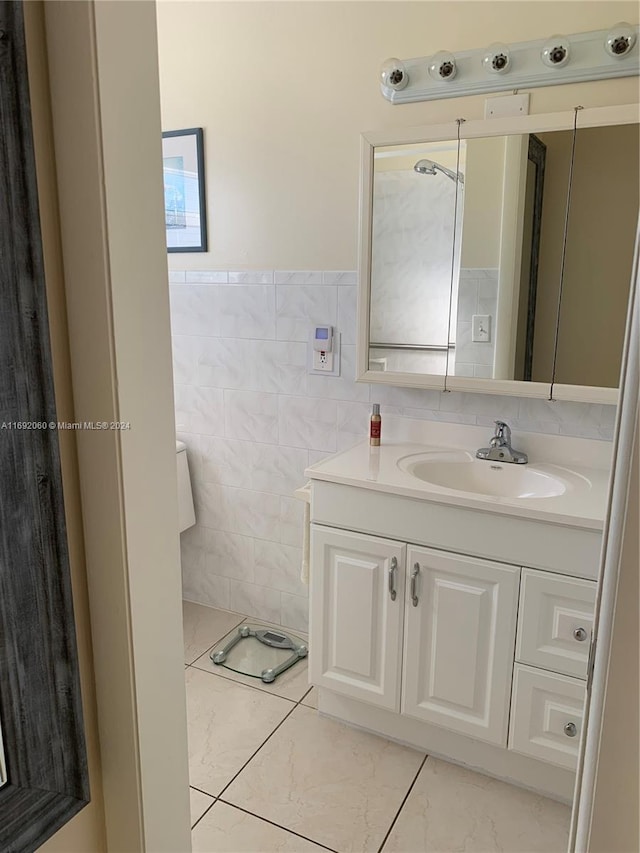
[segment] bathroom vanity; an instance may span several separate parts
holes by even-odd
[[[530,454],[528,465],[509,465],[475,459],[475,449],[487,441],[486,429],[429,423],[421,444],[398,440],[373,449],[364,443],[311,467],[311,508],[310,681],[319,687],[319,712],[566,801],[571,801],[592,647],[591,634],[607,487],[610,446],[604,442],[518,434],[518,447]],[[588,471],[577,460],[587,458],[594,464]]]

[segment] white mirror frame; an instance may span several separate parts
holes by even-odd
[[[551,383],[448,376],[431,374],[389,373],[369,370],[369,342],[372,212],[374,151],[376,147],[451,140],[457,137],[457,127],[455,120],[450,123],[361,133],[360,217],[359,222],[359,274],[357,352],[357,381],[395,386],[551,399]],[[460,139],[535,133],[573,129],[574,109],[555,113],[466,121],[461,125]],[[640,123],[640,105],[636,103],[613,106],[581,109],[578,119],[578,128]],[[552,399],[603,404],[617,404],[620,389],[554,383]]]

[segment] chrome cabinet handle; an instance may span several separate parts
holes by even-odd
[[[573,630],[573,636],[576,641],[582,642],[586,640],[588,635],[587,631],[584,628],[580,627]]]
[[[564,730],[565,735],[572,738],[576,736],[577,732],[577,726],[572,722],[568,722],[570,723],[566,723],[563,730]]]
[[[416,562],[413,567],[411,574],[411,578],[410,595],[413,607],[417,607],[419,601],[417,593],[417,579],[420,572],[420,565]]]
[[[388,585],[390,597],[392,601],[395,601],[397,595],[395,587],[395,574],[397,570],[397,558],[393,557],[391,560],[390,567],[388,573]]]

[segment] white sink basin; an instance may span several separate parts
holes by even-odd
[[[450,451],[413,454],[400,459],[397,464],[400,469],[426,483],[461,492],[508,498],[548,498],[564,494],[574,479],[583,480],[581,476],[553,466],[539,466],[528,464],[502,463],[478,459],[464,451]]]

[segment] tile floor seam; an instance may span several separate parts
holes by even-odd
[[[189,787],[194,790],[198,791],[198,792],[210,797],[214,797],[216,795],[212,795],[206,791],[190,783]]]
[[[236,698],[236,702],[256,707],[261,724],[254,734],[260,733],[262,742],[252,736],[242,751],[246,757],[240,768],[233,773],[239,755],[230,764],[227,772],[218,774],[221,782],[212,788],[220,793],[212,794],[202,788],[200,778],[197,785],[190,785],[195,818],[204,807],[193,826],[197,843],[216,838],[203,846],[208,850],[230,850],[238,823],[238,838],[254,839],[246,848],[255,851],[281,849],[281,845],[296,850],[303,847],[292,840],[296,837],[320,852],[334,853],[348,849],[364,850],[364,843],[349,847],[342,835],[353,836],[349,819],[337,833],[332,832],[324,839],[334,841],[334,848],[313,839],[317,830],[324,838],[326,821],[318,821],[312,804],[311,819],[299,822],[289,809],[278,810],[276,798],[267,794],[260,799],[260,790],[254,797],[251,786],[241,785],[241,779],[263,775],[265,784],[272,786],[273,776],[270,762],[277,756],[282,744],[288,745],[295,730],[297,738],[316,731],[323,716],[310,702],[316,701],[315,687],[308,684],[304,665],[294,690],[288,690],[288,696],[276,694],[260,685],[235,680],[231,671],[206,668],[207,655],[220,641],[216,642],[184,666],[195,670],[221,676],[222,681],[210,682],[197,676],[191,683],[201,684],[207,693],[223,696],[230,690],[244,686],[252,687],[255,691]],[[501,821],[500,833],[505,835],[501,849],[524,849],[517,842],[522,839],[513,817],[508,795],[513,797],[517,813],[535,836],[536,844],[527,845],[526,850],[560,850],[559,839],[565,837],[568,817],[552,803],[540,803],[514,788],[512,794],[495,780],[490,783],[476,779],[476,775],[419,751],[414,750],[414,776],[407,772],[395,785],[398,797],[384,807],[377,825],[381,844],[370,847],[371,853],[386,853],[392,851],[462,849],[456,846],[447,846],[445,836],[468,837],[470,831],[466,824],[471,820],[473,833],[483,840],[485,845],[476,849],[495,849],[491,842],[496,830],[492,828],[494,810]],[[210,623],[208,617],[199,621],[199,629],[191,632],[192,639],[205,638],[211,628],[216,636],[226,636],[215,630],[216,620]],[[367,822],[372,792],[364,791],[362,800],[355,803],[358,820]],[[241,624],[258,621],[229,611],[220,611],[227,619],[231,614],[233,626],[226,633],[235,631]],[[262,705],[278,699],[288,699],[290,705],[285,713],[283,704],[262,715]],[[310,805],[306,793],[309,785],[301,775],[302,792],[298,798],[300,806]],[[341,801],[335,803],[337,820],[349,814],[349,802],[344,808]],[[305,709],[297,713],[304,719],[305,726],[289,720],[297,707]],[[224,798],[230,788],[232,796],[236,796],[236,784],[240,795],[237,803]],[[425,797],[428,804],[433,794],[435,811],[425,812]],[[218,800],[223,804],[218,807],[219,815],[209,816],[212,808]],[[258,700],[255,690],[273,699]],[[544,815],[550,815],[550,828],[545,828]],[[197,616],[200,608],[194,608],[189,617]],[[224,785],[228,771],[234,774]],[[275,833],[285,833],[279,841]],[[210,767],[215,773],[216,760]],[[247,725],[254,725],[249,715]],[[473,806],[478,796],[480,806]],[[344,780],[352,779],[348,771]],[[286,825],[292,823],[296,826],[295,830]],[[373,758],[378,761],[377,748]],[[369,754],[363,745],[365,757]],[[303,761],[306,751],[300,753]]]
[[[413,788],[427,757],[421,750],[417,750],[410,748],[402,747],[403,750],[410,753],[416,753],[423,756],[419,761],[413,776],[408,778],[406,792],[402,797],[399,805],[396,810],[390,809],[389,822],[389,831],[394,827],[397,818]],[[331,723],[336,723],[343,728],[350,729],[340,721],[334,720],[330,717],[324,717],[319,713],[318,709],[302,705],[300,701],[297,706],[302,709],[303,714],[309,712],[318,718],[323,719]],[[245,802],[242,806],[237,802],[233,802],[229,800],[222,800],[241,809],[246,810],[249,814],[254,815],[270,822],[273,822],[268,818],[264,817],[264,813],[259,814],[248,811],[248,806],[253,803],[245,798]],[[372,738],[377,741],[385,741],[388,746],[395,747],[400,747],[401,745],[375,735],[371,732],[362,730],[361,734]],[[270,739],[269,737],[254,755],[251,760],[260,761],[259,753],[262,748],[266,746]],[[293,712],[291,712],[274,731],[270,737],[275,737],[278,729],[286,723],[288,719],[292,717]],[[386,840],[389,834],[384,830],[385,821],[380,827],[380,836],[383,836],[383,844]],[[336,850],[308,836],[302,836],[311,840],[316,844],[321,845],[330,850]],[[243,772],[241,770],[234,779],[220,796],[222,798],[227,789],[232,786]],[[291,832],[293,831],[287,828],[284,822],[288,819],[286,815],[282,815],[283,824],[275,824],[284,828]],[[380,853],[380,848],[376,847],[371,848],[371,853]],[[346,853],[342,847],[338,847],[337,850]],[[357,847],[349,847],[349,849],[357,850]],[[243,770],[247,769],[248,761]],[[269,813],[268,809],[265,809],[265,813]]]
[[[203,668],[192,663],[191,667],[199,671],[204,672],[213,676],[222,678],[231,683],[247,687],[253,690],[259,691],[262,694],[270,695],[282,699],[296,705],[302,700],[294,700],[271,691],[265,690],[261,688],[245,682],[236,680],[217,671]]]
[[[301,699],[298,700],[296,704],[299,705],[303,703],[303,701],[309,694],[313,689],[315,685],[310,685],[308,689],[301,698]],[[303,706],[306,707],[313,707],[311,706]],[[314,710],[318,710],[313,708],[312,708]]]
[[[396,824],[404,806],[408,799],[429,756],[426,753],[408,789],[406,794],[401,803],[377,852],[378,853],[382,853],[384,847],[395,825]]]
[[[259,820],[263,821],[284,831],[290,834],[300,838],[333,853],[339,853],[339,851],[329,847],[314,839],[304,835],[289,828],[252,812],[245,808],[244,808],[219,797],[217,799],[221,802],[229,806],[253,817]]]
[[[221,636],[217,639],[208,647],[194,657],[192,661],[188,662],[184,662],[189,666],[192,665],[203,656],[211,651],[217,643],[218,643],[226,636],[234,630],[240,625],[247,621],[247,617],[243,617],[239,622],[234,625],[227,631]]]
[[[191,834],[195,828],[198,824],[212,808],[218,800],[218,798],[214,798],[211,804],[207,807],[203,813],[196,821],[191,828]],[[211,796],[210,794],[206,796]],[[200,792],[203,793],[205,792]]]
[[[271,732],[257,748],[242,766],[216,796],[219,800],[224,793],[235,780],[244,770],[276,732],[296,709],[298,707],[298,703],[294,703],[293,706]]]

